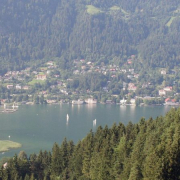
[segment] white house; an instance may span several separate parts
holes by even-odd
[[[41,74],[37,75],[37,80],[46,80],[46,75],[42,75]]]
[[[21,90],[22,89],[21,85],[17,84],[16,87],[17,90]]]
[[[126,104],[127,100],[125,100],[124,97],[121,101],[120,99],[120,104],[122,104],[122,105]]]
[[[161,96],[166,95],[166,91],[164,90],[159,90],[159,95]]]
[[[96,104],[97,103],[97,99],[89,98],[85,100],[86,103],[91,104]]]
[[[7,89],[13,89],[13,85],[9,85],[11,84],[7,85]]]
[[[169,87],[165,87],[164,90],[167,91],[172,91],[172,86],[167,86]]]

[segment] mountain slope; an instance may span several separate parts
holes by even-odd
[[[99,60],[106,61],[111,59],[112,57],[117,56],[120,62],[124,62],[128,56],[134,54],[138,55],[142,62],[146,65],[166,67],[167,66],[173,66],[179,63],[180,53],[179,46],[180,10],[180,2],[176,0],[167,1],[149,0],[145,2],[141,0],[122,1],[114,0],[110,1],[106,0],[97,0],[87,1],[78,0],[74,1],[42,0],[37,1],[31,0],[20,0],[16,1],[6,0],[2,0],[0,8],[0,51],[1,71],[11,66],[16,67],[22,66],[28,62],[51,58],[64,56],[70,60],[77,58],[87,58],[95,61]]]

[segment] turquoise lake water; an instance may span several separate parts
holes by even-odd
[[[23,150],[28,154],[33,153],[37,153],[41,150],[51,150],[54,142],[61,143],[65,137],[69,140],[73,140],[75,144],[84,137],[92,129],[94,132],[99,125],[103,126],[108,125],[110,128],[114,123],[118,124],[120,121],[126,125],[129,121],[136,123],[144,116],[147,120],[151,117],[155,118],[158,116],[165,115],[168,110],[170,110],[170,107],[164,106],[150,106],[138,107],[130,106],[108,105],[97,104],[93,105],[81,105],[61,104],[55,105],[24,105],[19,107],[18,111],[9,114],[1,113],[0,116],[0,140],[8,140],[10,135],[10,140],[21,143],[22,147],[18,149],[14,149],[4,153],[0,153],[0,158],[7,156],[12,156],[22,150]],[[93,126],[93,122],[96,118],[96,126]],[[67,122],[67,113],[69,115],[69,119]]]

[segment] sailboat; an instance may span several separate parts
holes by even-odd
[[[96,120],[97,119],[93,120],[93,126],[96,126]]]
[[[69,115],[67,113],[66,120],[69,121]]]

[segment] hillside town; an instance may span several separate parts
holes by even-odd
[[[132,68],[133,61],[136,57],[132,56],[123,67],[114,64],[108,65],[102,63],[98,65],[96,63],[82,59],[73,61],[73,67],[70,72],[68,70],[62,70],[60,66],[54,61],[48,61],[47,63],[34,67],[30,67],[17,71],[9,71],[0,77],[1,86],[0,87],[1,104],[16,102],[25,104],[62,103],[82,104],[86,103],[91,104],[101,103],[108,104],[133,105],[170,105],[174,106],[179,105],[178,81],[176,83],[176,76],[178,76],[175,70],[170,71],[162,68],[156,69],[156,75],[154,75],[154,80],[151,76],[147,82],[144,73]],[[95,74],[98,79],[98,75],[102,75],[100,78],[104,77],[105,79],[103,86],[93,89],[74,85],[76,82],[81,85],[81,78],[88,75]],[[162,83],[155,82],[157,78]]]

